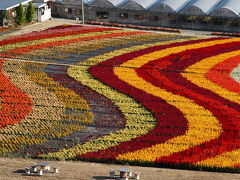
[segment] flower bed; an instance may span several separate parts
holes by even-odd
[[[240,33],[233,33],[219,32],[215,32],[211,33],[211,35],[222,36],[227,36],[236,37],[240,37]]]
[[[172,28],[157,27],[147,26],[142,26],[136,25],[126,24],[110,23],[102,22],[92,21],[88,21],[84,23],[88,24],[97,25],[108,26],[119,27],[130,28],[142,30],[160,31],[172,32],[177,33],[181,33],[180,30]]]
[[[192,38],[174,35],[162,35],[157,33],[110,28],[64,25],[40,31],[14,37],[1,41],[1,56],[13,58],[1,60],[0,115],[2,120],[0,124],[0,155],[55,159],[77,159],[91,161],[125,163],[166,167],[209,169],[220,171],[239,171],[240,140],[239,113],[239,83],[232,74],[238,71],[240,48],[240,42],[238,38]]]

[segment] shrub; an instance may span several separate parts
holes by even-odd
[[[30,2],[28,8],[27,7],[26,17],[26,21],[29,23],[33,21],[34,17],[34,8],[32,2]]]
[[[19,25],[21,25],[25,23],[26,21],[26,16],[22,5],[20,2],[20,4],[16,9],[16,14],[17,12],[16,19],[16,23]]]

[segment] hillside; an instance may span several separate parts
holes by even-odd
[[[218,37],[206,38],[169,34],[164,34],[145,31],[136,31],[111,27],[70,25],[61,25],[40,31],[36,31],[11,37],[0,41],[1,51],[0,95],[1,99],[0,120],[0,157],[15,157],[66,160],[76,160],[115,163],[126,163],[134,165],[207,170],[234,172],[239,170],[240,161],[239,140],[239,67],[240,42],[238,38],[232,38]]]

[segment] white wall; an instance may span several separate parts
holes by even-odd
[[[51,18],[51,8],[48,9],[44,11],[44,15],[42,15],[40,21],[43,22]]]

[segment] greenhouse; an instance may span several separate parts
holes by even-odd
[[[195,1],[194,1],[190,3],[184,8],[181,11],[181,13],[189,15],[206,15],[210,14],[211,10],[212,12],[213,10],[219,2],[223,1],[221,0],[197,0]]]
[[[216,31],[233,31],[240,32],[240,11],[239,0],[151,0],[145,1],[147,0],[84,0],[84,9],[85,21],[100,21],[114,23],[123,23],[140,25],[168,27],[179,28],[194,29]],[[56,16],[75,19],[75,18],[82,19],[82,0],[58,0],[52,4],[54,10],[53,14]]]
[[[237,0],[223,0],[225,1],[221,1],[221,2],[211,13],[212,16],[229,17],[239,17],[240,15],[240,2]]]

